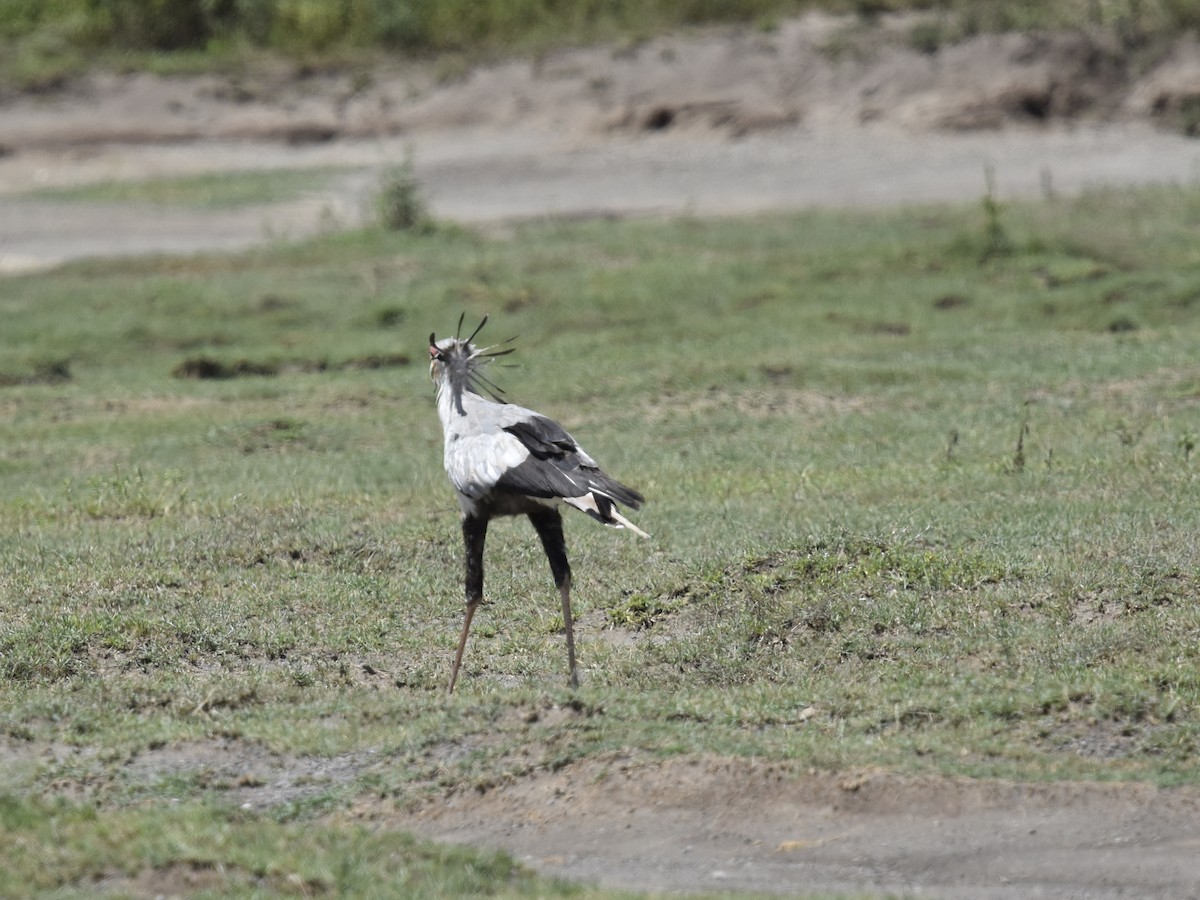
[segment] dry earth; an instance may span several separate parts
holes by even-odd
[[[45,94],[0,94],[0,272],[39,268],[82,256],[220,250],[361,222],[382,168],[414,155],[416,171],[437,216],[475,224],[545,216],[676,214],[720,215],[809,206],[879,205],[979,198],[990,167],[1000,196],[1079,191],[1091,185],[1194,181],[1200,174],[1200,144],[1178,130],[1200,97],[1200,46],[1186,38],[1135,64],[1105,38],[1080,34],[983,36],[930,54],[913,50],[906,39],[917,20],[897,17],[869,30],[844,19],[813,15],[781,24],[774,32],[719,30],[613,48],[579,49],[451,73],[401,63],[358,72],[298,72],[276,68],[197,77],[98,74]],[[40,187],[234,170],[344,166],[346,175],[294,202],[205,212],[35,200],[27,193]]]
[[[785,766],[740,759],[689,759],[656,763],[617,758],[591,760],[511,784],[484,794],[454,795],[415,818],[399,818],[398,824],[436,838],[507,849],[539,869],[619,887],[666,891],[740,891],[803,895],[811,892],[999,900],[1050,897],[1106,898],[1195,897],[1200,884],[1200,792],[1127,785],[1025,784],[960,779],[906,778],[875,771],[834,774],[799,774]]]
[[[380,169],[414,152],[417,172],[437,216],[479,224],[548,216],[740,213],[818,205],[891,204],[978,198],[989,166],[1002,196],[1081,191],[1091,185],[1194,181],[1200,172],[1200,145],[1171,127],[1200,93],[1200,47],[1184,38],[1138,70],[1103,39],[1080,35],[992,35],[926,55],[903,40],[914,20],[892,19],[869,31],[837,19],[809,15],[769,33],[721,30],[612,48],[575,50],[437,77],[427,68],[399,66],[352,74],[272,71],[167,79],[138,75],[95,75],[51,93],[0,96],[0,271],[30,270],[85,256],[222,250],[361,221]],[[418,811],[367,801],[344,814],[371,824],[511,851],[543,871],[607,884],[663,891],[718,890],[987,898],[1195,897],[1200,894],[1200,792],[1135,785],[1035,784],[901,777],[881,772],[820,774],[748,760],[688,759],[668,762],[613,757],[540,772],[482,793],[456,794]],[[37,187],[231,170],[345,166],[334,186],[289,203],[214,212],[46,201],[27,194]],[[294,800],[315,784],[345,783],[385,761],[372,755],[334,760],[289,760],[243,743],[215,741],[154,751],[128,763],[124,777],[150,782],[172,773],[214,772],[236,801],[255,807]],[[33,766],[62,752],[5,748],[4,768]]]

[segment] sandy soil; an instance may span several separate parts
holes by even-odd
[[[137,75],[96,75],[51,94],[0,96],[0,271],[26,271],[86,256],[224,250],[361,222],[381,169],[411,153],[435,215],[474,224],[550,216],[725,214],[814,206],[879,205],[979,198],[990,166],[1001,196],[1076,192],[1094,185],[1194,181],[1200,173],[1200,144],[1169,127],[1200,89],[1200,48],[1184,39],[1135,74],[1120,52],[1094,36],[987,36],[928,55],[903,40],[913,20],[892,19],[869,31],[837,19],[809,16],[768,33],[727,30],[651,41],[629,47],[577,50],[435,78],[433,71],[399,66],[359,74],[274,72],[168,79]],[[347,814],[380,827],[410,828],[437,838],[507,849],[547,872],[614,885],[659,890],[752,890],[790,895],[820,891],[970,898],[1195,897],[1200,890],[1200,792],[1131,785],[1022,784],[899,777],[883,773],[813,774],[746,760],[695,759],[667,762],[615,757],[533,774],[482,794],[456,795],[415,812],[366,801]],[[293,202],[212,212],[52,202],[26,196],[36,187],[218,171],[344,166],[332,186]],[[139,780],[198,770],[225,772],[251,808],[286,802],[314,778],[346,782],[386,759],[287,760],[235,742],[203,742],[134,759],[125,775]]]
[[[905,36],[915,23],[901,17],[870,30],[830,17],[811,16],[785,23],[774,32],[722,30],[619,48],[582,49],[470,70],[439,80],[430,69],[397,65],[368,72],[316,73],[274,71],[166,79],[145,75],[95,75],[51,94],[0,95],[0,272],[40,268],[83,256],[221,250],[358,223],[367,215],[380,171],[411,154],[435,215],[463,222],[484,223],[548,216],[678,214],[720,215],[811,206],[879,205],[979,198],[990,167],[1001,197],[1077,192],[1093,185],[1193,181],[1200,175],[1200,143],[1170,128],[1200,91],[1200,48],[1187,40],[1160,52],[1157,65],[1135,75],[1120,52],[1097,37],[990,35],[928,55],[909,48]],[[38,187],[232,170],[346,166],[346,175],[294,202],[208,212],[38,201],[24,195]]]

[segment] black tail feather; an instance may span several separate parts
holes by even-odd
[[[634,510],[638,510],[645,501],[644,496],[637,491],[615,480],[602,471],[596,470],[589,473],[589,487],[611,499]]]

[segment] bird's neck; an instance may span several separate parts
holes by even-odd
[[[450,431],[456,421],[466,415],[464,403],[467,391],[455,388],[447,377],[437,381],[436,396],[437,406],[439,417],[445,431]]]

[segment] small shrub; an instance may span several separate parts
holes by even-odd
[[[6,387],[20,385],[56,385],[70,382],[73,377],[70,368],[70,360],[48,360],[37,363],[31,372],[24,374],[11,374],[0,372],[0,387]]]
[[[908,45],[914,50],[925,55],[935,55],[940,49],[946,38],[942,25],[935,21],[919,22],[910,29],[907,38]]]
[[[989,165],[985,170],[986,191],[981,201],[985,219],[984,228],[984,243],[982,255],[982,261],[1011,255],[1014,250],[1014,245],[1001,219],[1002,206],[995,196],[994,172]]]
[[[1190,95],[1180,100],[1178,114],[1178,127],[1183,134],[1189,137],[1200,137],[1200,95]]]
[[[376,324],[382,328],[394,328],[402,325],[407,317],[407,310],[401,307],[393,306],[388,306],[376,311],[373,317]]]
[[[410,159],[406,159],[401,165],[389,168],[383,174],[377,199],[377,208],[381,224],[389,230],[425,233],[432,231],[433,223],[426,206]]]
[[[221,380],[242,377],[272,377],[278,374],[278,366],[268,363],[258,363],[247,360],[240,360],[230,365],[207,356],[196,356],[187,358],[175,366],[172,370],[173,377],[182,379]]]

